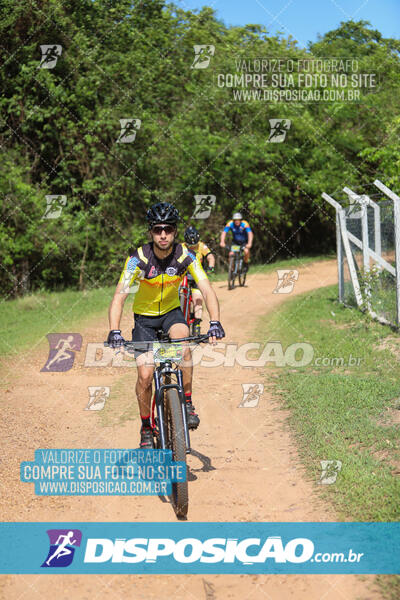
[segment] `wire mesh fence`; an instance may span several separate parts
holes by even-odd
[[[364,273],[366,292],[369,292],[369,307],[373,311],[380,317],[386,320],[393,325],[396,325],[396,279],[395,274],[390,272],[380,264],[377,260],[370,256],[370,269],[369,273]],[[395,242],[394,219],[394,211],[393,202],[389,201],[384,201],[379,203],[380,215],[380,239],[376,240],[373,210],[369,207],[367,208],[368,214],[368,223],[369,247],[374,250],[376,254],[386,261],[394,270],[395,262]]]
[[[400,197],[377,180],[373,183],[391,200],[383,199],[376,201],[365,195],[357,195],[348,188],[344,188],[350,199],[350,204],[344,207],[324,192],[323,197],[336,209],[339,277],[339,300],[347,306],[358,306],[380,321],[400,328],[400,271],[396,261],[396,250],[400,255]]]

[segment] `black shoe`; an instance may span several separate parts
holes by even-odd
[[[142,425],[140,432],[141,437],[140,444],[140,448],[147,449],[153,449],[154,447],[153,435],[153,431],[151,428],[143,427]]]
[[[249,267],[248,263],[244,263],[243,265],[243,269],[244,273],[247,273],[249,268]]]
[[[187,424],[189,429],[195,429],[199,426],[200,422],[200,420],[198,416],[195,412],[192,402],[186,402],[186,403]]]

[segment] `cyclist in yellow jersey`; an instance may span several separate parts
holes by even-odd
[[[189,251],[195,255],[198,262],[204,267],[206,260],[207,262],[209,272],[214,272],[215,262],[215,258],[208,246],[200,240],[200,235],[194,226],[190,226],[185,231],[184,236],[185,244]],[[202,320],[203,299],[200,291],[194,279],[188,273],[188,279],[191,285],[194,310],[195,324],[195,331],[200,334],[200,324]]]
[[[125,262],[109,311],[110,330],[107,341],[111,347],[121,346],[125,340],[122,336],[119,327],[124,304],[127,297],[132,293],[135,326],[132,332],[132,340],[137,342],[155,340],[157,336],[157,330],[161,329],[173,339],[189,336],[189,329],[181,311],[178,290],[183,277],[187,273],[192,276],[203,296],[211,319],[208,334],[211,343],[215,344],[216,340],[224,337],[225,333],[219,320],[219,304],[215,293],[202,267],[191,253],[181,244],[175,242],[179,213],[171,203],[157,203],[149,209],[146,216],[152,241],[137,249]],[[154,367],[152,351],[135,350],[138,375],[136,391],[142,422],[140,448],[153,448],[153,438],[150,420],[150,408]],[[196,429],[200,421],[194,410],[191,398],[192,384],[192,367],[190,350],[186,344],[183,369],[183,385],[186,398],[188,428]]]

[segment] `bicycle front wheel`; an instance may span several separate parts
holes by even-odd
[[[184,428],[180,402],[177,390],[172,388],[166,391],[166,438],[167,448],[172,449],[173,461],[184,461],[186,466],[186,448]],[[178,518],[184,518],[187,516],[189,500],[188,496],[187,465],[186,467],[186,481],[180,482],[172,483],[172,495],[171,499],[174,507],[175,512]]]
[[[232,256],[229,259],[228,280],[228,289],[230,290],[234,288],[235,284],[235,258],[236,257]]]

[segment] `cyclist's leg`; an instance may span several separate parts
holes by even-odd
[[[189,328],[185,320],[182,312],[179,307],[163,315],[163,320],[162,329],[173,339],[183,338],[189,336]],[[192,372],[192,365],[190,349],[188,343],[184,343],[185,346],[184,359],[180,366],[182,367],[184,390],[186,392],[191,392]]]
[[[188,344],[186,342],[186,346],[184,354],[184,359],[181,365],[182,372],[183,384],[185,394],[191,394],[192,386],[192,379],[193,369],[191,357],[191,352]],[[174,322],[170,327],[168,332],[172,340],[173,339],[181,338],[189,336],[189,329],[186,323],[178,322]]]
[[[136,385],[136,393],[142,424],[140,432],[141,436],[140,448],[153,448],[153,436],[151,428],[151,412],[152,382],[154,370],[153,351],[147,349],[144,343],[143,348],[135,350],[135,355],[138,374]],[[132,340],[138,343],[156,339],[156,332],[160,325],[159,319],[148,317],[141,315],[135,315],[135,327],[132,333]]]
[[[234,264],[234,257],[235,253],[232,250],[230,246],[228,254],[228,264],[229,268],[233,268]]]
[[[244,262],[247,263],[249,262],[250,256],[250,249],[244,247],[243,252],[244,250]]]
[[[152,352],[146,352],[137,357],[136,360],[138,375],[136,386],[136,394],[139,406],[141,420],[140,439],[140,448],[154,448],[153,437],[153,432],[151,424],[151,410],[152,388],[152,383],[154,368],[149,365],[149,363],[153,358]]]
[[[152,352],[147,352],[139,355],[136,360],[138,376],[136,384],[136,393],[141,417],[144,418],[149,417],[151,409],[152,387],[154,368],[154,363],[151,367],[153,356]]]

